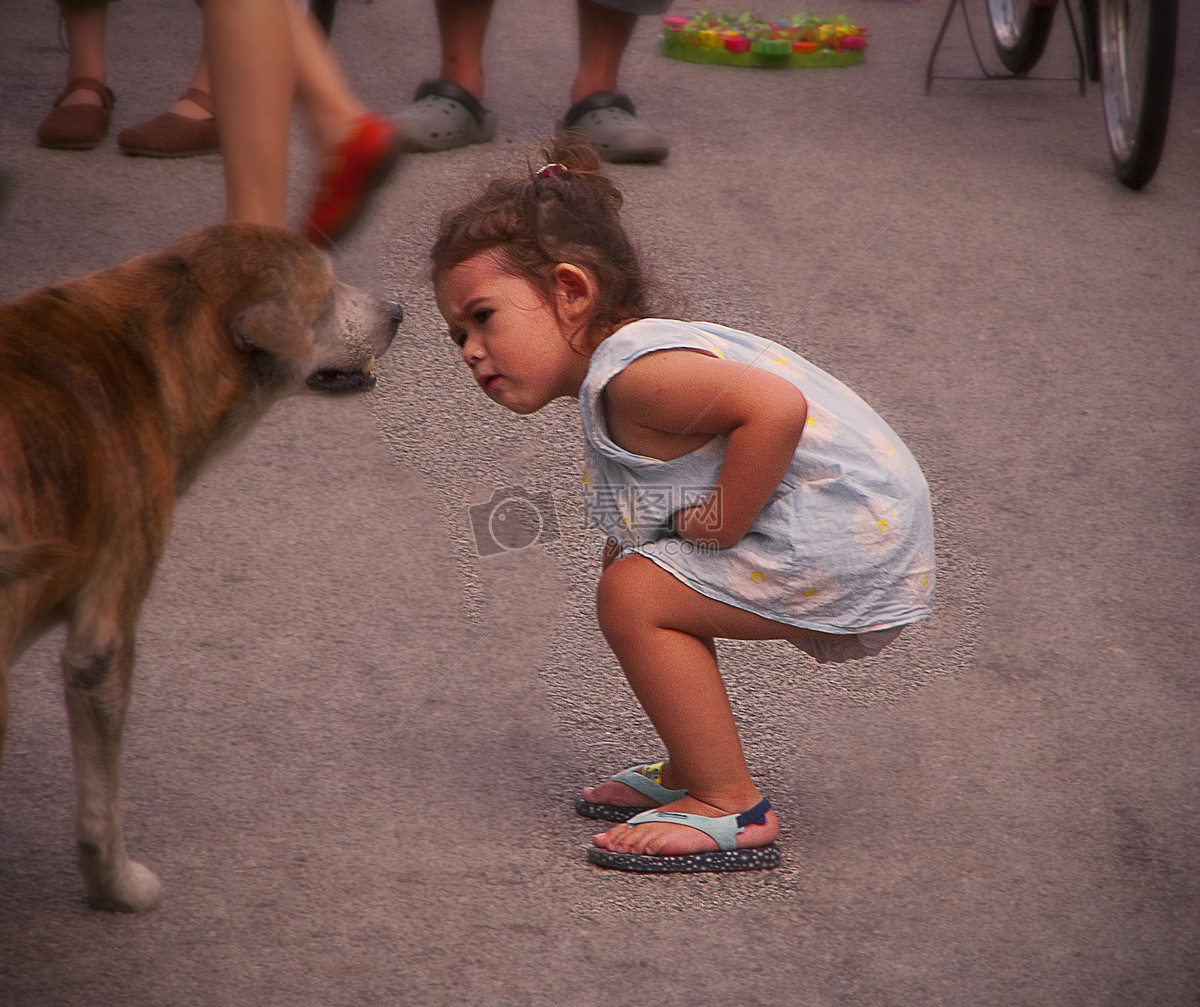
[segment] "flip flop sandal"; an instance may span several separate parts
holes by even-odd
[[[632,101],[622,92],[598,91],[579,99],[557,124],[557,132],[573,130],[585,136],[604,160],[612,163],[657,162],[666,158],[669,151],[668,141],[662,134],[638,121]]]
[[[60,95],[51,111],[40,124],[36,135],[41,146],[53,149],[85,150],[95,147],[107,133],[115,98],[111,89],[98,79],[91,77],[81,77],[71,81]],[[81,90],[93,91],[101,98],[102,105],[81,104],[63,105],[63,101],[71,94]]]
[[[656,763],[633,767],[620,771],[609,779],[628,786],[661,805],[687,796],[687,789],[674,790],[663,787],[660,782],[665,760]],[[576,797],[574,803],[576,812],[584,817],[617,823],[624,822],[648,810],[644,807],[595,803]]]
[[[476,143],[488,142],[496,135],[497,117],[482,106],[478,99],[455,81],[440,78],[426,80],[419,85],[415,94],[414,103],[396,118],[403,132],[406,150],[417,152],[436,152]]]
[[[587,861],[602,867],[637,873],[678,873],[727,872],[776,868],[782,859],[777,843],[755,848],[737,848],[736,838],[748,824],[764,824],[771,804],[765,799],[745,813],[714,818],[686,813],[654,810],[643,812],[625,823],[630,827],[643,823],[660,821],[691,827],[712,837],[718,844],[718,851],[678,856],[663,856],[621,853],[594,847],[587,849]]]

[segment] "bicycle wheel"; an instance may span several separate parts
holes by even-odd
[[[1118,179],[1129,188],[1140,189],[1154,176],[1166,136],[1173,75],[1178,0],[1100,0],[1099,38],[1101,85],[1110,152]]]
[[[988,17],[993,43],[1001,62],[1008,71],[1019,76],[1028,73],[1036,64],[1044,51],[1054,19],[1055,0],[1040,3],[1033,0],[987,0]]]

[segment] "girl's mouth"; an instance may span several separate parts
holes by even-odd
[[[491,391],[502,376],[498,374],[494,374],[478,380],[480,387],[486,392]]]

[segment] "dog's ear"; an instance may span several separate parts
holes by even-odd
[[[278,289],[268,296],[243,300],[232,305],[227,315],[227,326],[234,343],[243,353],[259,353],[296,359],[307,356],[313,350],[308,328],[298,316],[293,303]]]
[[[266,299],[242,306],[240,311],[236,311],[230,325],[230,333],[239,349],[246,351],[258,351],[287,356],[298,356],[302,354],[305,342],[304,334],[298,330],[298,321],[281,295],[277,294]]]

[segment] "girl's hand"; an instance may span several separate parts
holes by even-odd
[[[789,468],[807,419],[807,400],[792,383],[762,368],[725,360],[694,350],[669,350],[648,354],[634,361],[607,384],[603,398],[609,434],[618,445],[631,452],[665,460],[694,451],[714,435],[728,435],[724,459],[710,500],[700,508],[689,508],[676,516],[676,529],[680,536],[693,542],[711,542],[723,549],[744,537]]]
[[[719,499],[711,495],[707,501],[701,505],[681,510],[675,513],[672,522],[676,534],[681,538],[699,546],[722,548],[731,543],[723,543],[721,535],[721,517]]]

